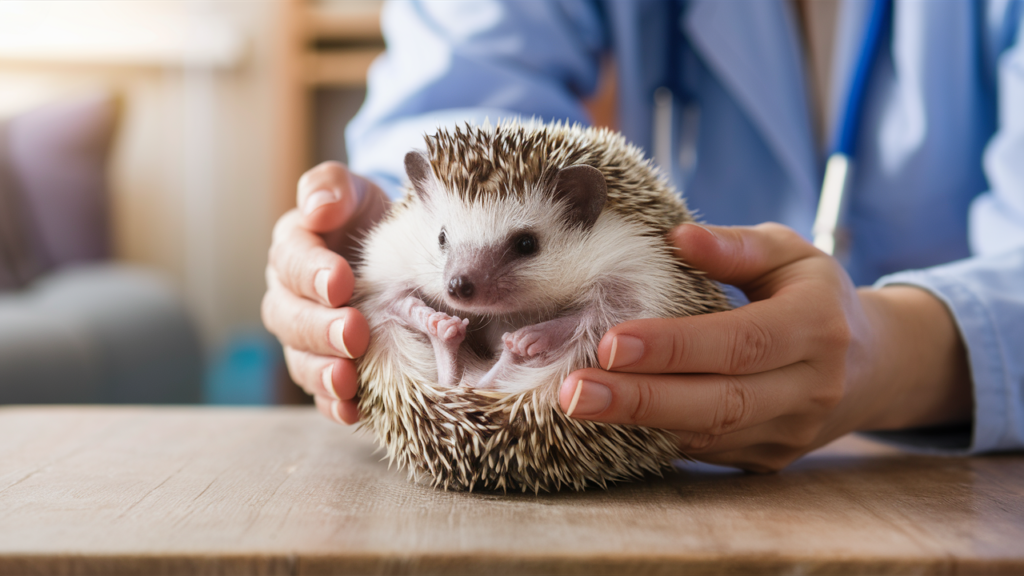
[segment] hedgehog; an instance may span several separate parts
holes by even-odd
[[[447,490],[517,490],[537,492],[602,486],[664,472],[681,456],[674,435],[664,430],[573,419],[558,406],[558,387],[573,370],[598,365],[596,351],[604,332],[630,319],[679,317],[725,310],[730,306],[720,287],[676,257],[666,234],[674,227],[695,220],[682,199],[639,149],[612,130],[575,125],[508,122],[492,126],[467,125],[425,136],[426,152],[410,151],[404,159],[409,185],[404,196],[365,238],[353,303],[370,325],[370,345],[358,365],[361,426],[373,432],[392,463],[407,469],[411,479]]]

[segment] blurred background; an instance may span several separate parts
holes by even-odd
[[[295,181],[304,170],[325,159],[346,160],[342,130],[362,102],[367,67],[384,48],[379,31],[379,3],[372,0],[180,1],[1,1],[0,6],[0,402],[192,402],[254,404],[302,401],[301,391],[288,383],[278,343],[260,326],[259,307],[265,285],[263,275],[272,226],[278,216],[294,205]]]

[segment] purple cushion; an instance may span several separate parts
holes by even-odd
[[[16,265],[6,265],[9,285],[21,286],[48,268],[74,262],[104,259],[110,256],[109,213],[107,194],[107,163],[117,115],[117,108],[113,97],[105,93],[97,93],[75,99],[49,104],[9,119],[0,134],[4,142],[0,146],[0,211],[9,205],[21,215],[20,222],[12,224],[9,218],[0,218],[0,254],[20,254],[17,258],[8,257],[7,262],[21,262]],[[4,272],[0,270],[0,288],[4,288]],[[0,268],[6,267],[0,259]]]
[[[0,122],[0,291],[18,288],[26,284],[45,270],[46,260],[40,241],[32,224],[32,219],[23,202],[11,164],[8,143],[8,128],[6,122]]]

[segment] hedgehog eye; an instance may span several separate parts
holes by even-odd
[[[446,235],[444,230],[442,230],[439,235],[438,238],[438,242],[440,247],[443,248],[447,245],[447,240]]]
[[[528,256],[536,253],[539,248],[539,243],[536,237],[532,234],[522,234],[514,239],[513,244],[514,250],[519,254],[523,256]]]

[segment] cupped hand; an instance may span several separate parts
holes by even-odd
[[[682,452],[696,459],[761,472],[778,470],[807,452],[853,430],[895,429],[961,421],[970,418],[971,401],[964,349],[950,315],[942,303],[923,290],[907,286],[856,290],[842,266],[781,224],[766,224],[753,227],[680,226],[671,235],[680,257],[715,280],[740,287],[752,303],[730,311],[686,318],[633,320],[610,329],[598,347],[600,366],[570,373],[560,388],[559,404],[571,417],[612,423],[645,425],[675,432]]]
[[[358,310],[346,306],[353,292],[354,276],[349,262],[354,260],[358,240],[383,214],[387,206],[386,196],[378,187],[336,162],[326,162],[315,167],[302,176],[298,184],[297,207],[279,218],[275,227],[266,270],[267,290],[262,303],[262,315],[265,326],[283,343],[286,362],[292,379],[315,399],[316,406],[323,414],[339,422],[352,423],[358,421],[356,368],[353,360],[366,352],[370,329]]]

